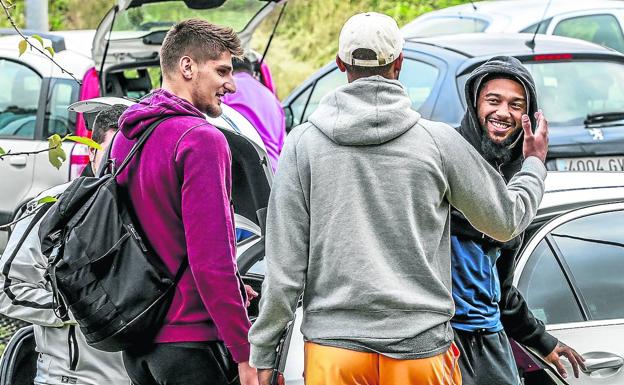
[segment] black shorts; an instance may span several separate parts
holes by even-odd
[[[454,329],[455,337],[455,342],[461,353],[459,361],[463,385],[520,385],[521,383],[513,354],[507,337],[504,331],[492,333],[474,332],[470,332]]]

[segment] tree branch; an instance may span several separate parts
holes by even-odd
[[[37,51],[48,58],[53,63],[64,73],[68,74],[71,77],[80,85],[83,83],[79,80],[70,72],[64,68],[50,56],[46,54],[43,50],[31,43],[27,37],[20,31],[15,22],[11,16],[10,11],[9,13],[10,6],[6,4],[4,0],[0,0],[0,6],[2,6],[7,17],[14,30],[24,39],[31,48]]]
[[[35,151],[21,152],[11,152],[10,150],[6,153],[0,155],[0,160],[3,160],[3,158],[11,156],[26,155],[33,155],[53,150],[59,147],[60,145],[55,146]]]
[[[36,210],[33,210],[33,212],[29,214],[23,216],[9,223],[2,225],[0,225],[0,230],[8,229],[9,228],[13,225],[25,219],[30,217],[35,214]]]

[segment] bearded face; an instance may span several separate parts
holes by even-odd
[[[482,136],[482,149],[486,159],[508,161],[511,155],[509,147],[517,137],[517,135],[522,128],[522,115],[527,113],[527,105],[524,87],[517,81],[505,78],[496,78],[486,82],[482,87],[479,93],[477,103],[477,112],[480,125],[485,135]]]

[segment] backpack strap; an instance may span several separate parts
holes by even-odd
[[[23,306],[38,309],[52,309],[53,305],[52,303],[46,303],[42,304],[30,301],[17,299],[15,295],[11,290],[12,279],[9,276],[12,263],[16,257],[32,230],[43,217],[54,203],[50,202],[42,205],[36,213],[30,215],[34,215],[18,242],[13,249],[11,254],[2,268],[2,274],[5,278],[3,287],[3,291],[7,297],[11,300],[12,304],[18,306]],[[23,216],[22,220],[28,218]]]
[[[112,177],[117,177],[129,163],[137,152],[138,152],[147,140],[150,135],[159,124],[168,119],[173,117],[173,115],[169,115],[160,118],[149,126],[141,135],[137,141],[133,146],[126,157],[122,163],[114,172]],[[107,155],[110,156],[110,151],[107,151]],[[110,158],[106,158],[107,163]],[[110,149],[112,146],[112,142],[109,147]]]

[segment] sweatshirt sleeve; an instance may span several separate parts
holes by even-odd
[[[293,131],[287,138],[279,161],[277,173],[272,188],[267,215],[266,248],[266,273],[260,303],[260,313],[250,332],[251,352],[251,366],[260,369],[272,368],[275,362],[277,345],[289,321],[293,319],[295,310],[305,282],[308,262],[309,246],[309,211],[298,167],[296,149],[300,131]]]
[[[547,174],[544,164],[537,157],[530,157],[525,160],[520,171],[506,185],[500,174],[468,143],[450,126],[440,124],[439,126],[428,131],[433,138],[439,150],[447,184],[446,197],[450,204],[462,212],[471,224],[479,231],[499,241],[508,241],[522,232],[533,220],[544,193],[544,181]]]
[[[17,223],[0,260],[1,271],[0,280],[3,289],[0,295],[0,313],[7,316],[45,327],[62,327],[65,323],[53,312],[53,295],[45,276],[47,262],[41,253],[40,242],[38,231],[41,220],[37,221],[29,232],[28,228],[34,218],[29,218]],[[19,241],[28,230],[28,233],[21,247],[17,248]]]
[[[234,231],[234,217],[231,202],[231,158],[227,142],[223,134],[211,126],[199,126],[188,132],[180,139],[176,151],[176,163],[182,180],[181,197],[181,206],[189,264],[199,294],[218,331],[236,362],[249,361],[249,345],[247,336],[250,325],[240,284],[236,262],[236,247]]]

